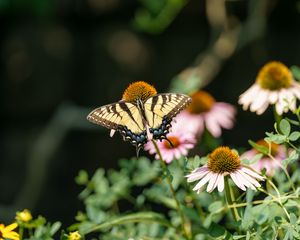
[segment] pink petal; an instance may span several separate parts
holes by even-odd
[[[207,115],[205,121],[206,126],[210,133],[215,137],[219,137],[221,134],[221,128],[214,118],[210,115]]]

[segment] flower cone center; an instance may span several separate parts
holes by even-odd
[[[124,92],[122,97],[122,101],[123,100],[130,102],[135,102],[139,99],[143,101],[157,94],[157,92],[155,88],[151,85],[143,81],[136,81],[138,82],[131,83]]]
[[[226,172],[230,173],[236,171],[240,166],[240,159],[237,153],[236,153],[229,148],[227,147],[219,147],[216,149],[209,155],[208,160],[208,167],[212,172],[219,173],[224,173]]]
[[[262,68],[259,72],[256,80],[257,82],[262,88],[270,90],[277,90],[290,87],[293,81],[293,79],[292,75],[290,71],[285,65],[280,62],[271,62],[269,63],[268,63],[264,66]]]
[[[169,136],[171,137],[168,137],[169,141],[173,144],[171,145],[167,140],[163,140],[165,141],[163,142],[165,147],[168,149],[172,149],[178,147],[180,144],[180,142],[178,138],[173,136]]]
[[[275,143],[272,142],[271,145],[271,154],[272,156],[276,156],[279,152],[279,145]],[[264,140],[262,139],[258,141],[257,140],[256,144],[269,148],[269,144]]]
[[[192,101],[192,102],[187,108],[188,111],[193,114],[197,114],[210,111],[213,106],[215,102],[215,99],[208,93],[204,91],[201,90],[196,92],[191,95]]]

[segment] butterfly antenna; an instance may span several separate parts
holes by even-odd
[[[167,140],[171,146],[173,149],[174,147],[174,146],[172,142],[166,137],[165,140]]]

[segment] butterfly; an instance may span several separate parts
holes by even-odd
[[[171,122],[173,118],[191,102],[191,98],[187,95],[175,93],[165,93],[161,94],[157,94],[146,99],[139,98],[130,102],[123,100],[94,109],[87,117],[89,121],[99,125],[101,125],[111,130],[111,138],[116,131],[119,131],[125,141],[129,141],[132,145],[136,146],[137,154],[147,141],[154,139],[160,140],[167,139],[167,135],[171,127]]]

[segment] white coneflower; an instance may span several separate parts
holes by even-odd
[[[237,186],[245,192],[248,187],[256,191],[256,188],[261,186],[258,180],[263,180],[265,179],[249,167],[241,164],[238,154],[227,147],[218,147],[209,155],[207,164],[201,167],[196,169],[186,176],[188,182],[192,182],[200,180],[195,186],[193,190],[199,193],[202,187],[207,183],[208,183],[206,190],[207,192],[211,192],[217,187],[219,192],[222,192],[224,189],[224,177],[229,175]]]
[[[280,62],[272,61],[263,66],[259,72],[255,83],[245,92],[241,95],[238,102],[242,105],[244,110],[250,109],[250,111],[255,112],[259,115],[263,113],[267,108],[271,104],[275,104],[276,112],[280,115],[289,110],[295,111],[296,107],[296,102],[297,98],[300,99],[300,84],[294,80],[291,72],[284,64]]]

